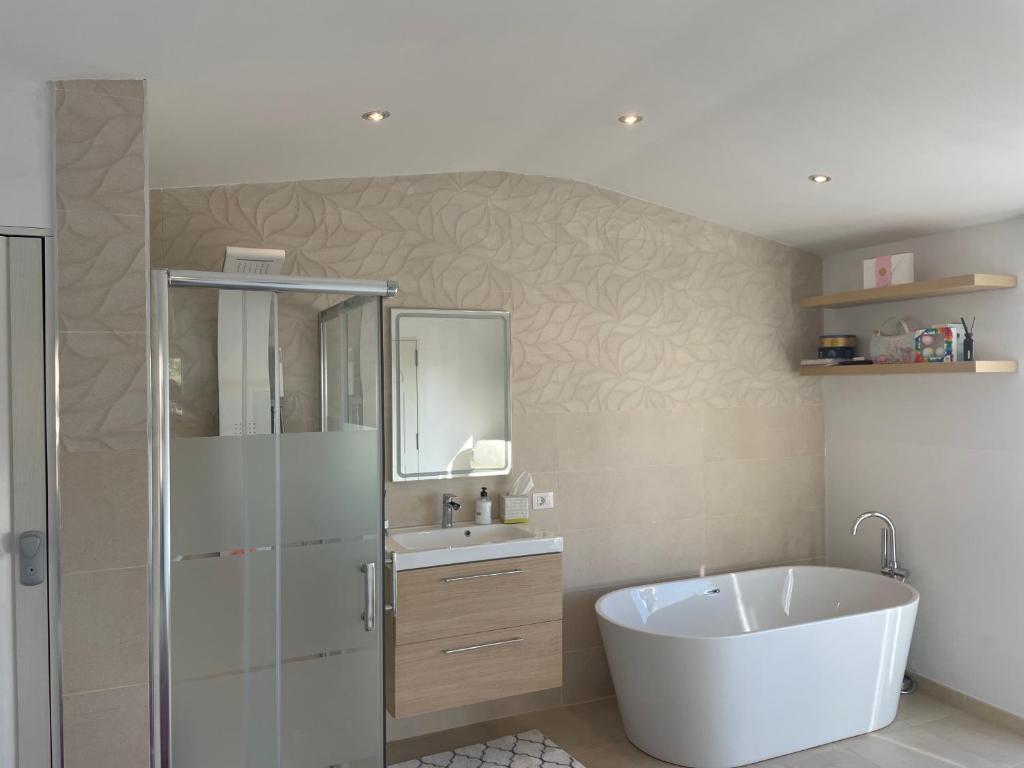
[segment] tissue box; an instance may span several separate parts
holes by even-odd
[[[902,253],[863,260],[863,276],[865,289],[910,283],[914,281],[914,253]]]
[[[513,496],[503,495],[501,498],[500,516],[501,522],[510,524],[517,523],[525,523],[529,521],[530,507],[529,496]]]
[[[962,331],[960,326],[937,326],[930,328],[922,329],[915,332],[915,362],[954,362],[960,359],[960,350]]]

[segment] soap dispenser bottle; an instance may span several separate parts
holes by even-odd
[[[486,487],[482,487],[480,495],[476,502],[475,517],[475,523],[479,525],[489,525],[492,521],[491,512],[492,514],[492,502],[488,495]]]

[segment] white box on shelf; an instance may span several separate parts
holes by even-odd
[[[868,289],[910,283],[914,282],[914,253],[901,253],[886,256],[882,256],[870,259],[865,259],[863,263],[864,288]]]

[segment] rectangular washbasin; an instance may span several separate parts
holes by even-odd
[[[563,549],[563,539],[525,525],[509,525],[501,524],[481,525],[469,524],[446,529],[435,526],[401,529],[391,532],[387,539],[387,550],[391,552],[399,571],[410,569],[557,552]]]

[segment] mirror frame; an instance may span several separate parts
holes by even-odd
[[[387,340],[390,346],[391,408],[391,443],[392,477],[393,482],[471,477],[510,475],[512,466],[511,335],[511,312],[502,310],[428,309],[410,308],[391,308],[390,334]],[[423,317],[469,319],[473,318],[502,319],[504,327],[505,365],[506,370],[504,378],[505,419],[508,447],[505,466],[501,468],[480,470],[457,470],[449,472],[402,474],[399,465],[399,439],[401,428],[399,409],[398,346],[399,321],[404,317]]]

